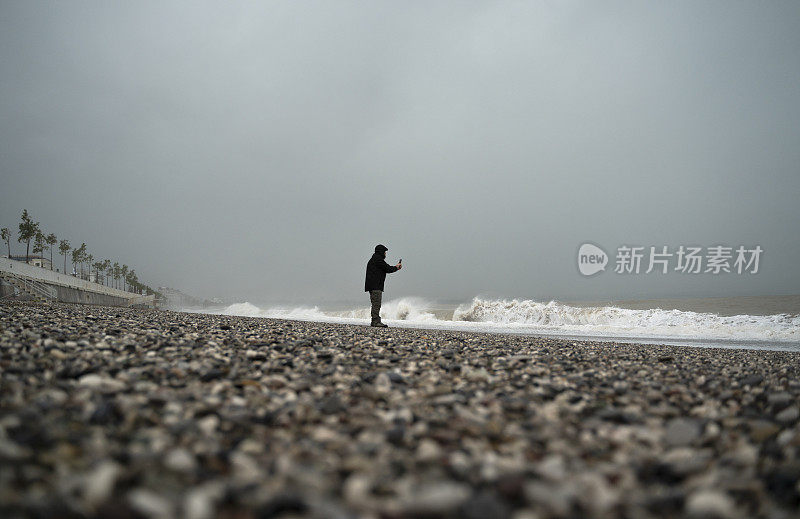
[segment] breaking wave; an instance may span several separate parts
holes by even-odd
[[[655,309],[637,310],[608,306],[583,307],[566,305],[555,301],[541,302],[530,300],[493,300],[474,298],[471,302],[446,310],[422,298],[407,297],[384,301],[381,311],[382,319],[390,324],[408,327],[505,333],[517,333],[577,337],[706,340],[729,341],[776,341],[800,344],[800,316],[784,314],[762,316],[748,315],[722,316],[712,313]],[[318,307],[297,307],[275,306],[264,308],[246,302],[229,305],[218,314],[360,324],[369,322],[370,310],[366,307],[336,311],[322,310]]]
[[[626,309],[612,306],[576,307],[552,301],[545,303],[528,300],[486,300],[475,298],[470,304],[459,306],[454,312],[453,321],[461,321],[522,326],[549,331],[562,330],[590,335],[618,335],[652,337],[682,337],[697,338],[777,340],[800,341],[800,317],[783,314],[764,316],[743,315],[723,316],[711,313],[700,313],[688,311],[653,309],[642,310]]]
[[[310,307],[296,307],[274,306],[263,309],[248,302],[230,305],[219,313],[229,315],[307,320],[336,321],[344,319],[361,321],[370,319],[370,307],[338,311],[321,311],[318,306]],[[382,319],[398,321],[432,322],[437,320],[434,314],[425,310],[432,305],[423,298],[407,297],[388,301],[382,303],[381,312]]]

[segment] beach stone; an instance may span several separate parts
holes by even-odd
[[[735,505],[732,499],[725,494],[721,492],[713,490],[698,490],[689,496],[686,503],[686,512],[688,517],[700,519],[731,519],[736,517],[735,510]]]
[[[741,441],[738,445],[731,446],[724,459],[729,460],[740,467],[751,467],[757,464],[759,454],[757,446],[745,441]]]
[[[528,483],[525,488],[525,496],[528,503],[532,506],[538,508],[543,508],[549,513],[544,517],[568,517],[568,515],[575,505],[574,487],[537,481],[533,481]]]
[[[329,442],[337,439],[338,435],[335,430],[325,426],[321,426],[315,428],[311,436],[315,441],[322,442]]]
[[[257,517],[267,519],[267,518],[290,517],[294,514],[303,514],[307,511],[309,507],[304,498],[296,493],[279,493],[271,497],[267,502],[260,506],[257,512]]]
[[[795,459],[781,464],[768,470],[764,475],[767,490],[775,497],[777,501],[792,506],[796,506],[800,501],[800,461]]]
[[[465,479],[468,475],[472,467],[471,459],[464,453],[460,451],[453,451],[448,457],[448,467],[453,474],[455,476],[460,479]]]
[[[465,519],[484,519],[488,518],[503,519],[511,519],[511,509],[506,503],[493,493],[485,491],[472,496],[465,502],[461,506],[458,515]]]
[[[32,455],[32,451],[28,448],[22,446],[10,440],[0,437],[0,459],[4,459],[10,461],[19,461],[29,457]]]
[[[683,446],[691,444],[701,436],[702,432],[702,428],[701,424],[698,420],[686,418],[676,418],[669,421],[666,426],[664,435],[667,445],[674,446]]]
[[[117,480],[121,473],[121,467],[116,463],[109,460],[105,460],[92,470],[86,477],[83,492],[83,499],[85,504],[89,510],[94,510],[100,505],[108,500],[111,496]]]
[[[94,424],[105,425],[117,423],[122,419],[122,415],[117,406],[113,401],[105,400],[99,404],[89,419],[90,423]]]
[[[785,447],[791,444],[800,445],[800,432],[791,429],[787,429],[778,434],[777,442],[781,447]]]
[[[401,374],[396,372],[391,371],[386,373],[392,383],[396,383],[401,384],[406,382],[404,378]]]
[[[438,460],[443,454],[442,450],[437,442],[430,439],[426,438],[419,442],[416,452],[416,457],[418,461],[425,462],[432,462]]]
[[[752,421],[749,425],[750,436],[753,441],[760,443],[775,435],[780,431],[780,427],[773,422],[762,420]]]
[[[375,378],[374,382],[375,390],[380,394],[387,393],[391,391],[392,385],[391,379],[387,373],[379,373]]]
[[[482,382],[486,383],[491,381],[491,377],[486,369],[482,367],[476,368],[472,368],[469,366],[462,366],[461,372],[466,379],[471,382]]]
[[[795,517],[800,499],[798,405],[800,352],[713,349],[402,328],[379,330],[359,325],[44,303],[2,302],[0,308],[0,500],[13,517],[242,517],[408,518],[413,517],[510,517],[546,519],[580,517]],[[753,374],[762,380],[741,383]]]
[[[94,373],[90,373],[81,377],[78,381],[79,386],[103,392],[111,393],[121,391],[126,387],[124,382]]]
[[[225,373],[221,370],[216,368],[212,368],[207,370],[200,375],[200,382],[208,382],[216,380],[224,377]]]
[[[611,407],[607,407],[596,412],[597,418],[603,420],[620,424],[631,424],[636,422],[639,418],[621,409]]]
[[[527,508],[525,509],[518,509],[513,512],[512,519],[542,519],[542,515],[531,509]]]
[[[386,434],[386,438],[387,442],[398,446],[402,444],[405,436],[405,429],[401,424],[389,430]]]
[[[143,516],[148,518],[157,519],[167,519],[174,516],[172,504],[169,501],[155,492],[144,488],[139,488],[128,493],[127,499],[133,509]]]
[[[739,383],[743,386],[755,386],[761,383],[764,379],[763,375],[757,374],[752,374],[742,378]]]
[[[775,411],[779,411],[787,407],[792,403],[796,401],[791,394],[785,391],[770,393],[767,398],[768,403],[773,407]]]
[[[704,469],[710,458],[710,453],[686,447],[677,447],[666,453],[662,460],[664,467],[668,470],[670,475],[678,478],[682,478],[694,473],[699,472]]]
[[[369,500],[369,494],[373,483],[371,478],[365,474],[359,473],[354,473],[345,480],[342,491],[345,501],[352,506],[361,506]]]
[[[190,473],[196,470],[197,466],[197,462],[194,456],[187,450],[183,448],[177,448],[170,451],[167,455],[164,461],[165,466],[169,469],[177,472]]]
[[[216,415],[209,415],[198,421],[198,427],[204,434],[208,436],[212,436],[215,434],[220,421]]]
[[[470,497],[470,491],[467,485],[458,483],[441,481],[443,482],[435,482],[418,489],[414,496],[406,497],[401,506],[401,513],[413,516],[429,516],[444,515],[453,513]]]
[[[542,478],[554,481],[561,481],[566,478],[567,474],[564,458],[558,455],[552,455],[536,465],[535,470]]]
[[[212,481],[191,489],[187,492],[183,502],[183,508],[186,519],[212,519],[215,515],[217,503],[224,497],[225,491],[225,486],[219,482]]]
[[[779,413],[775,416],[775,420],[780,424],[784,426],[788,426],[794,424],[800,417],[800,407],[796,406],[791,406],[793,407],[788,407]]]
[[[613,489],[605,477],[598,473],[592,472],[586,472],[578,475],[575,482],[577,499],[584,509],[591,511],[592,515],[599,517],[605,515],[617,504],[619,497],[618,492]]]
[[[319,409],[322,413],[327,414],[334,414],[342,412],[347,409],[341,399],[338,395],[332,395],[322,399],[319,404]]]
[[[264,476],[264,472],[256,461],[249,455],[240,451],[234,451],[230,456],[230,464],[233,471],[233,475],[236,479],[238,483],[254,483],[260,481]]]

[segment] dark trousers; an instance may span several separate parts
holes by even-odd
[[[378,290],[370,290],[371,314],[371,324],[376,324],[381,322],[379,312],[380,312],[382,297],[382,291]]]

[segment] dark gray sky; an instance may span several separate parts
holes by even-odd
[[[364,266],[376,242],[389,246],[389,260],[404,259],[405,270],[389,278],[387,297],[418,295],[442,301],[482,296],[581,299],[800,293],[798,224],[800,210],[800,2],[196,2],[0,2],[0,7],[0,225],[16,229],[21,210],[26,207],[47,231],[89,246],[89,252],[134,266],[141,280],[202,295],[254,301],[362,301]],[[616,275],[611,270],[586,279],[577,272],[575,253],[583,241],[596,242],[612,254],[618,245],[761,245],[765,252],[757,275]]]

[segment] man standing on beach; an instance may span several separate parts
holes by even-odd
[[[368,262],[366,269],[365,290],[370,293],[371,311],[371,326],[380,327],[387,327],[387,325],[381,322],[379,314],[380,310],[386,274],[395,272],[403,267],[400,261],[395,267],[387,264],[385,260],[388,248],[381,244],[375,246],[374,253]]]

